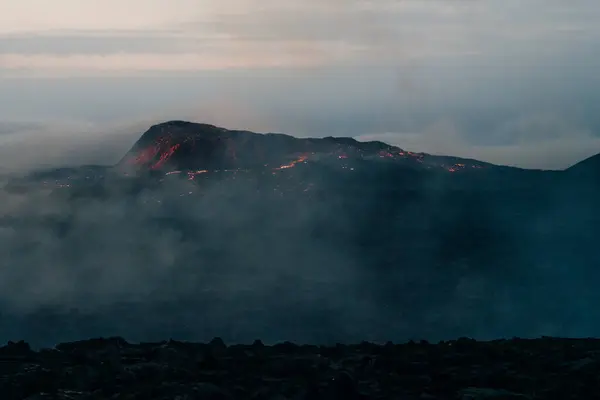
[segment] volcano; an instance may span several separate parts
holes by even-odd
[[[298,138],[283,134],[259,134],[247,131],[230,130],[212,125],[180,121],[170,121],[155,125],[146,131],[119,163],[119,167],[132,167],[137,171],[152,170],[166,171],[173,170],[214,170],[244,168],[260,168],[264,167],[281,168],[290,167],[297,163],[327,158],[342,160],[357,160],[380,159],[394,160],[406,166],[422,168],[440,167],[452,172],[471,168],[477,169],[492,165],[483,162],[452,157],[433,156],[425,153],[415,153],[377,141],[359,142],[351,138]]]
[[[553,251],[536,253],[536,258],[563,260],[576,249],[583,254],[591,252],[590,242],[600,234],[592,213],[600,199],[600,187],[596,178],[600,163],[600,154],[563,171],[532,170],[491,164],[477,160],[413,152],[378,141],[362,142],[346,137],[300,138],[278,133],[261,134],[242,130],[230,130],[213,125],[183,121],[170,121],[150,127],[117,164],[115,170],[134,178],[134,193],[181,178],[192,182],[163,191],[157,201],[165,208],[172,190],[176,201],[174,209],[184,210],[197,204],[195,200],[177,205],[181,198],[211,196],[219,186],[219,198],[235,197],[237,202],[265,220],[281,218],[285,222],[292,215],[306,209],[316,209],[320,218],[309,235],[328,241],[351,243],[361,249],[356,258],[366,258],[375,265],[395,265],[400,259],[430,263],[432,258],[445,264],[467,259],[485,266],[524,261],[523,251],[534,243],[542,247],[551,246]],[[257,219],[257,231],[263,229]],[[394,254],[400,249],[403,255]]]
[[[475,160],[413,152],[380,142],[360,142],[350,138],[297,138],[281,134],[261,134],[184,121],[171,121],[151,126],[115,166],[64,168],[41,171],[5,186],[6,194],[16,191],[11,211],[0,215],[0,232],[9,251],[2,253],[4,264],[12,266],[11,272],[32,270],[31,276],[62,276],[81,277],[82,285],[64,285],[74,290],[63,298],[76,308],[89,303],[95,292],[86,286],[103,280],[122,302],[108,305],[95,315],[104,324],[129,320],[126,330],[138,332],[140,340],[148,340],[148,331],[163,336],[196,336],[190,321],[200,321],[207,333],[231,332],[230,339],[238,341],[271,335],[303,341],[426,336],[508,333],[539,334],[539,327],[554,324],[558,315],[564,316],[565,335],[574,323],[566,318],[580,307],[582,324],[588,327],[590,305],[598,304],[600,218],[597,209],[600,202],[600,186],[596,177],[600,156],[593,157],[563,171],[530,170],[491,164]],[[46,320],[33,314],[34,328],[23,322],[5,324],[9,327],[24,327],[20,334],[57,339],[50,327],[67,325],[49,304]],[[42,279],[14,280],[19,293],[37,293]],[[70,325],[96,332],[96,324],[82,317]],[[578,291],[560,291],[570,278]],[[264,330],[253,330],[257,320]],[[44,269],[38,274],[32,263]]]
[[[38,171],[26,178],[27,185],[39,183],[49,186],[85,193],[92,187],[95,194],[109,177],[113,185],[119,186],[124,175],[128,178],[126,187],[130,187],[134,176],[141,179],[132,184],[140,190],[170,177],[186,177],[193,181],[200,175],[206,180],[227,180],[239,172],[254,178],[274,175],[266,186],[290,186],[301,192],[319,185],[337,187],[343,192],[386,193],[400,193],[412,188],[431,188],[435,184],[434,192],[447,193],[457,190],[460,194],[477,193],[496,200],[506,196],[513,198],[536,199],[545,194],[551,202],[568,194],[578,201],[598,192],[598,181],[600,177],[600,154],[589,158],[563,171],[534,170],[498,165],[472,159],[410,151],[378,141],[361,142],[349,137],[301,138],[279,133],[258,133],[242,130],[231,130],[209,124],[175,120],[152,125],[134,144],[116,165],[111,167],[87,166]],[[12,188],[20,186],[13,181],[7,187]],[[586,196],[577,196],[582,190]]]

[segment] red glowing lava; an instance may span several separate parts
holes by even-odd
[[[181,138],[182,140],[175,144],[176,138],[164,131],[164,135],[156,139],[154,143],[141,149],[130,157],[126,162],[130,164],[145,166],[152,170],[164,168],[167,163],[174,160],[175,154],[187,143],[193,147],[197,138],[193,135]],[[468,168],[479,169],[484,167],[470,163],[445,164],[436,160],[424,153],[416,153],[394,147],[390,147],[380,150],[376,150],[375,157],[394,160],[412,160],[428,168],[439,168],[452,173],[462,171]],[[355,159],[371,158],[361,149],[354,151],[349,147],[338,146],[333,151],[323,154],[339,160],[343,160],[344,168],[348,168],[347,159]],[[225,142],[225,156],[228,162],[237,165],[238,157],[241,153],[242,148],[238,147],[233,139],[227,138]],[[291,168],[308,160],[311,154],[317,153],[308,151],[303,153],[297,158],[287,163],[274,168],[270,165],[264,163],[264,167],[271,168],[274,172]],[[189,180],[194,180],[197,175],[209,171],[186,171]],[[263,154],[264,148],[259,146],[253,150],[259,154]],[[180,172],[172,171],[167,174]]]
[[[206,173],[209,171],[207,170],[199,170],[197,171],[188,171],[188,180],[194,180],[196,176],[200,174]]]
[[[387,151],[383,150],[379,152],[379,157],[384,158],[393,158],[394,156],[393,154]]]
[[[177,150],[181,146],[179,143],[172,146],[162,153],[159,160],[150,168],[152,169],[157,169],[161,167]]]
[[[301,155],[299,158],[289,163],[273,169],[275,170],[279,170],[286,169],[294,167],[297,163],[299,163],[303,162],[308,159],[308,156],[306,155]]]

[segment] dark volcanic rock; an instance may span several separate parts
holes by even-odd
[[[25,343],[12,343],[0,348],[0,391],[3,399],[122,399],[219,400],[238,399],[271,400],[298,399],[460,399],[465,400],[488,399],[504,400],[513,399],[575,399],[592,398],[598,387],[597,377],[600,370],[600,340],[543,338],[530,340],[517,339],[480,342],[466,339],[429,344],[425,342],[383,346],[367,343],[329,347],[277,345],[236,345],[225,347],[219,339],[208,345],[172,341],[153,344],[130,344],[121,339],[97,339],[61,344],[52,350],[31,351]],[[208,353],[219,362],[206,364],[192,362],[206,358]],[[219,351],[214,355],[215,343]]]
[[[352,138],[298,138],[283,134],[260,134],[248,131],[230,130],[212,125],[182,121],[170,121],[150,127],[135,144],[119,163],[119,167],[132,166],[136,169],[148,170],[188,170],[254,168],[268,166],[276,167],[287,164],[303,156],[303,160],[327,155],[345,159],[366,157],[403,158],[407,165],[420,166],[433,164],[444,165],[448,168],[464,168],[467,163],[469,167],[482,167],[490,164],[478,161],[449,157],[434,156],[421,153],[412,153],[379,141],[359,142]]]

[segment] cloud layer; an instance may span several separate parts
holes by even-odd
[[[136,13],[127,12],[121,3],[60,0],[49,5],[39,0],[30,0],[12,4],[0,19],[0,70],[48,70],[54,72],[84,70],[91,74],[116,71],[246,68],[301,65],[382,64],[402,64],[418,62],[445,62],[449,59],[465,63],[498,61],[520,62],[539,58],[556,60],[566,52],[579,48],[590,48],[590,40],[599,36],[595,22],[598,12],[593,2],[582,0],[565,5],[558,1],[502,2],[461,0],[457,1],[382,0],[374,2],[357,0],[345,1],[263,1],[259,7],[245,0],[214,1],[210,0],[162,0],[151,3],[135,0],[126,4]]]
[[[451,120],[442,120],[434,123],[418,133],[399,133],[395,132],[367,134],[358,136],[357,140],[377,140],[396,145],[407,150],[428,152],[432,154],[451,155],[477,159],[497,164],[537,169],[562,169],[591,156],[600,153],[600,137],[594,135],[591,131],[570,123],[557,115],[549,114],[533,114],[505,122],[493,130],[482,133],[482,135],[499,138],[505,143],[490,145],[475,144],[466,137],[459,126]]]
[[[21,130],[21,138],[2,138],[3,168],[46,162],[42,158],[82,160],[74,143],[97,148],[95,161],[113,159],[135,140],[135,133],[120,142],[110,135],[123,120],[137,135],[153,122],[170,119],[193,119],[233,128],[283,132],[304,136],[350,136],[378,138],[420,151],[461,155],[504,164],[560,169],[600,150],[597,140],[600,122],[594,107],[600,100],[597,47],[599,9],[592,0],[560,1],[452,1],[432,0],[328,1],[306,0],[253,2],[248,0],[173,0],[116,2],[23,0],[9,4],[0,16],[0,72],[1,132]],[[21,157],[12,157],[16,146],[27,141]],[[65,126],[65,121],[75,121],[79,127]]]

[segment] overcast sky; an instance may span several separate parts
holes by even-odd
[[[468,156],[498,163],[540,168],[561,168],[600,151],[600,54],[597,50],[600,37],[600,8],[596,0],[251,0],[0,0],[0,168],[52,162],[114,162],[151,123],[172,119],[190,119],[234,128],[283,132],[301,136],[351,136],[384,140],[410,150]]]

